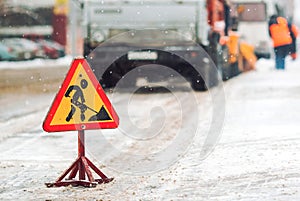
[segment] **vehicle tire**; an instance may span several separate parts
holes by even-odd
[[[241,73],[238,66],[238,62],[231,64],[232,72],[232,77],[239,75]]]
[[[230,65],[225,65],[227,66],[223,66],[222,69],[222,80],[224,81],[228,80],[233,77],[232,70],[232,66]]]
[[[112,75],[108,76],[105,76],[100,79],[100,83],[103,89],[105,89],[114,88],[119,79]]]
[[[127,74],[126,74],[123,76],[122,77],[119,81],[118,84],[119,87],[124,88],[132,88],[136,87],[136,84],[137,80],[136,76],[133,75],[129,73]]]
[[[136,82],[137,80],[136,76],[130,75],[131,74],[125,75],[127,74],[123,75],[122,74],[121,72],[114,72],[108,76],[106,75],[100,82],[103,88],[113,88],[117,86],[120,88],[132,88],[136,86]]]
[[[222,45],[222,50],[220,55],[220,59],[222,75],[222,80],[225,81],[230,79],[233,75],[232,65],[229,62],[229,51],[227,46],[225,44],[223,47]]]
[[[206,91],[207,89],[206,85],[205,84],[202,80],[197,77],[194,77],[190,82],[191,86],[194,91]]]

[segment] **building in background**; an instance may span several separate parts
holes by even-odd
[[[27,37],[31,35],[38,36],[56,41],[63,45],[65,48],[67,53],[75,56],[82,55],[82,44],[80,24],[80,15],[72,16],[69,11],[70,5],[72,6],[72,1],[66,0],[0,0],[0,37]],[[77,4],[72,7],[78,11],[79,8]]]
[[[40,35],[47,36],[51,35],[52,31],[52,7],[46,6],[41,7],[35,6],[36,7],[21,6],[23,5],[15,6],[11,3],[14,1],[4,1],[2,0],[0,12],[1,12],[0,19],[0,35],[3,37],[18,37],[26,35],[35,33]]]
[[[55,41],[59,42],[62,45],[66,46],[67,44],[67,25],[68,15],[69,9],[68,0],[55,0],[55,3],[53,7],[52,26],[53,29],[51,38]]]
[[[2,0],[6,5],[16,7],[20,6],[23,7],[37,8],[38,7],[53,7],[54,3],[55,0]]]

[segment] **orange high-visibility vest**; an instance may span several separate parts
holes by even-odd
[[[273,42],[273,46],[276,47],[286,45],[288,45],[292,43],[292,39],[290,35],[290,30],[289,32],[288,24],[286,19],[282,17],[278,17],[277,20],[277,24],[273,24],[269,27],[271,35]]]

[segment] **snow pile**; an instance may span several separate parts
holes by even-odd
[[[259,59],[256,64],[257,68],[257,70],[262,71],[275,71],[275,63],[274,59]],[[288,70],[294,68],[300,64],[300,59],[295,60],[295,61],[293,60],[289,57],[287,57],[286,60],[286,70]],[[299,54],[298,58],[300,56]]]
[[[25,61],[18,61],[14,62],[8,61],[4,61],[0,62],[0,69],[30,69],[35,68],[50,67],[48,66],[54,67],[69,66],[71,63],[73,58],[69,55],[66,56],[58,59],[53,60],[51,59],[37,59]]]

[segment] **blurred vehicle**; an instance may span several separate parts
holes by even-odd
[[[50,59],[57,59],[59,57],[59,53],[58,53],[57,49],[55,49],[52,45],[48,43],[49,42],[43,39],[37,39],[39,40],[35,40],[35,41],[42,49],[45,55],[45,58]]]
[[[193,0],[179,1],[167,0],[163,1],[153,0],[146,1],[140,4],[133,0],[104,2],[100,4],[95,0],[84,1],[83,9],[84,51],[84,55],[94,70],[97,77],[104,88],[114,87],[129,72],[141,66],[148,66],[154,70],[159,69],[164,65],[180,74],[189,82],[194,90],[204,90],[219,84],[219,73],[224,81],[239,74],[243,68],[242,62],[239,62],[240,55],[239,48],[239,39],[238,35],[231,25],[233,9],[229,0]],[[141,69],[135,77],[145,77]],[[137,79],[132,78],[129,85],[135,85]],[[130,33],[129,30],[145,30]],[[116,39],[117,34],[119,38],[118,41],[108,42]],[[216,70],[209,59],[210,57],[216,67]],[[194,69],[197,65],[197,71]]]
[[[30,56],[28,52],[27,54],[26,52],[21,46],[17,45],[14,44],[13,40],[5,38],[6,39],[2,39],[1,41],[5,46],[9,48],[14,55],[16,55],[16,60],[21,61],[19,60],[24,60],[29,59]]]
[[[65,48],[63,46],[56,42],[51,40],[45,40],[41,39],[45,45],[56,50],[57,52],[58,58],[60,57],[64,57],[65,55]]]
[[[39,45],[32,41],[24,38],[16,38],[16,39],[22,47],[23,47],[28,51],[30,52],[32,57],[31,58],[31,59],[38,58],[44,58],[45,56],[44,52],[40,47]]]
[[[49,39],[44,39],[46,38],[42,35],[38,34],[25,34],[23,37],[32,41],[38,44],[43,51],[45,55],[45,58],[54,59],[65,56],[65,47],[60,44],[54,41]]]
[[[42,39],[36,39],[38,40],[33,40],[39,45],[40,45],[44,52],[46,58],[53,59],[55,59],[66,56],[65,55],[65,51],[63,46],[54,41]]]
[[[34,42],[27,39],[21,38],[6,38],[1,41],[5,44],[5,45],[12,49],[18,57],[19,60],[27,60],[37,58],[41,58],[45,57],[43,50],[35,43]]]
[[[0,43],[0,61],[10,61],[17,60],[17,56],[14,54],[13,54],[11,49],[4,45],[5,44]]]

